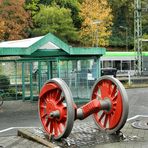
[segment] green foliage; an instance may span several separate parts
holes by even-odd
[[[142,47],[143,51],[148,51],[148,42],[146,41],[147,42],[143,42],[143,46]],[[145,33],[142,38],[147,39],[148,39],[148,34]]]
[[[32,32],[33,36],[45,35],[46,34],[50,32],[54,34],[60,38],[65,41],[76,41],[78,37],[77,38],[77,33],[75,28],[73,24],[73,22],[71,18],[71,13],[69,9],[61,8],[60,8],[56,6],[51,6],[53,7],[41,5],[40,7],[40,11],[33,17],[34,25],[35,27]]]
[[[34,16],[39,10],[39,1],[41,0],[32,0],[27,2],[26,1],[25,9],[31,11],[32,16]]]
[[[78,0],[51,0],[49,1],[45,0],[41,0],[41,3],[43,3],[47,5],[51,4],[49,5],[54,6],[59,6],[60,8],[64,8],[63,7],[71,10],[71,16],[75,27],[79,29],[80,29],[82,21],[80,16],[79,15],[80,8],[80,4]]]
[[[147,39],[148,39],[148,34],[145,33],[145,35],[144,33],[142,38]]]
[[[142,16],[142,30],[143,34],[148,34],[148,1],[146,0],[142,0],[142,9],[143,7]]]
[[[10,82],[9,78],[5,75],[0,75],[0,90],[2,90],[6,92],[7,91],[8,91],[10,83]]]
[[[40,0],[40,4],[47,5],[51,4],[51,0]]]

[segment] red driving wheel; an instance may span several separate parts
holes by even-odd
[[[70,133],[72,129],[74,121],[74,104],[71,92],[67,85],[62,79],[58,78],[53,78],[55,79],[50,80],[46,83],[45,83],[40,92],[39,100],[38,104],[39,108],[39,116],[44,129],[45,129],[46,133],[53,136],[55,138],[53,139],[58,139],[67,137]]]
[[[128,113],[128,98],[125,89],[120,81],[113,77],[109,76],[103,76],[97,81],[96,82],[93,87],[91,96],[91,100],[95,99],[104,100],[110,100],[111,105],[110,106],[108,110],[102,110],[98,112],[93,114],[94,120],[100,130],[105,131],[111,134],[117,132],[115,131],[119,131],[124,125],[127,119]]]

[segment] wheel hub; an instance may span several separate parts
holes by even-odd
[[[103,108],[104,112],[105,110],[107,114],[108,112],[108,115],[111,111],[112,113],[112,105],[113,107],[112,103],[111,98],[107,97],[104,99],[103,100],[103,104],[101,104]]]
[[[56,111],[52,111],[49,116],[51,117],[49,118],[59,118],[60,117],[60,113],[57,109]]]

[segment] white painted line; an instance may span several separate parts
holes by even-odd
[[[42,128],[40,127],[11,127],[9,128],[5,128],[7,129],[0,130],[0,133],[6,132],[10,130],[17,129],[30,128]]]
[[[146,115],[137,115],[133,117],[127,119],[127,123],[128,122],[137,118],[141,117],[148,118],[148,116]]]
[[[4,129],[0,131],[0,133],[2,133],[13,129],[13,127],[5,129]]]

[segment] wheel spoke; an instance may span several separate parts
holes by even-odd
[[[108,91],[108,85],[106,81],[104,81],[100,84],[102,84],[100,87],[101,98],[104,98],[109,96],[107,89]]]
[[[62,90],[58,89],[57,88],[54,94],[55,100],[59,100],[61,96],[62,92]]]
[[[106,114],[104,121],[104,128],[106,128],[107,123],[108,119],[108,115]]]
[[[101,94],[100,96],[99,92],[95,92],[97,93],[94,93],[96,97],[92,99],[96,99],[97,97],[98,100],[102,99]]]
[[[58,127],[56,119],[54,122],[53,120],[54,124],[54,130],[55,136],[58,136]]]
[[[41,118],[45,118],[47,115],[47,113],[43,113],[43,111],[41,114]]]
[[[47,96],[44,100],[44,101],[46,104],[47,106],[48,103]]]
[[[53,127],[54,129],[53,124],[53,119],[50,123],[50,134],[54,133],[53,132]]]
[[[115,85],[114,84],[111,94],[112,97],[115,96],[115,95],[117,91],[117,86]]]
[[[101,121],[105,115],[105,112],[103,112],[100,117],[99,120],[100,123]]]
[[[65,122],[67,118],[67,115],[65,114],[62,119],[63,122]]]
[[[65,99],[65,96],[61,97],[57,102],[57,104],[61,104]]]
[[[46,106],[42,104],[40,107],[42,108],[40,109],[46,109]]]
[[[116,94],[113,98],[112,96],[112,101],[115,101],[116,100],[118,96]]]
[[[65,129],[66,123],[66,118],[63,118],[65,119],[61,121],[61,122]]]
[[[60,133],[63,133],[62,123],[58,123],[58,128]]]
[[[48,118],[45,124],[46,127],[48,127],[51,120],[52,119]]]
[[[48,99],[51,100],[52,98],[52,90],[50,90],[47,95],[47,99],[48,97],[47,101]]]

